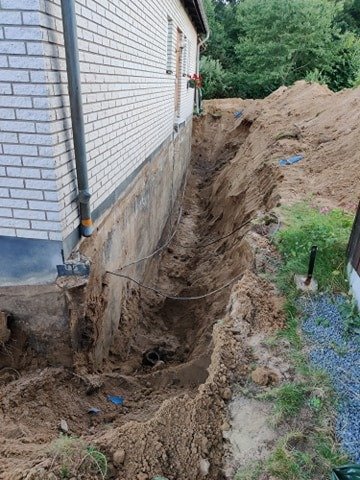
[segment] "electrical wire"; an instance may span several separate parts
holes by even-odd
[[[214,290],[202,295],[185,297],[181,296],[174,296],[156,288],[143,284],[135,279],[127,275],[118,272],[106,271],[106,273],[111,275],[126,279],[133,282],[142,288],[152,291],[157,294],[163,297],[171,300],[188,301],[195,300],[199,300],[213,295],[229,287],[243,276],[243,273],[238,275],[224,285]]]
[[[182,216],[183,210],[182,204],[183,202],[186,186],[187,185],[188,171],[187,171],[182,191],[180,203],[179,213],[175,225],[174,229],[172,233],[163,245],[159,247],[154,251],[150,254],[144,257],[140,258],[122,266],[119,270],[122,270],[131,266],[139,263],[149,259],[156,255],[158,253],[165,249],[171,242],[175,236]],[[173,194],[171,194],[171,198],[173,198]]]

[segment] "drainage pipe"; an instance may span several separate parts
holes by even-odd
[[[62,16],[64,36],[67,70],[69,92],[72,124],[73,137],[78,189],[78,199],[80,207],[80,215],[81,221],[80,232],[82,236],[89,237],[93,232],[93,225],[91,217],[90,202],[91,195],[89,188],[87,165],[84,122],[81,91],[80,72],[79,55],[77,35],[77,29],[75,7],[75,0],[61,0]]]

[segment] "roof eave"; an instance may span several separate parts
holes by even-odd
[[[199,34],[208,35],[209,29],[207,18],[204,7],[203,0],[181,0],[190,17],[196,29]]]

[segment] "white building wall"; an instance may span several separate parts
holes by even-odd
[[[186,37],[188,59],[184,59],[183,75],[195,73],[197,36],[196,31],[179,0],[76,0],[80,57],[90,188],[92,192],[91,209],[97,208],[173,131],[174,121],[183,122],[192,114],[194,89],[187,89],[187,76],[181,78],[181,108],[179,118],[174,118],[175,73],[168,74],[168,16],[173,20],[173,52],[175,65],[175,31],[179,27]],[[60,0],[0,0],[0,116],[3,120],[0,125],[0,235],[57,240],[65,239],[79,224],[76,183],[62,26]]]

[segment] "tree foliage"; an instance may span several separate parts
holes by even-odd
[[[358,83],[360,66],[360,0],[235,0],[231,1],[215,0],[205,0],[212,33],[201,64],[204,81],[204,97],[209,98],[228,96],[264,97],[282,85],[289,85],[298,79],[318,80],[329,85],[334,90],[350,87]]]

